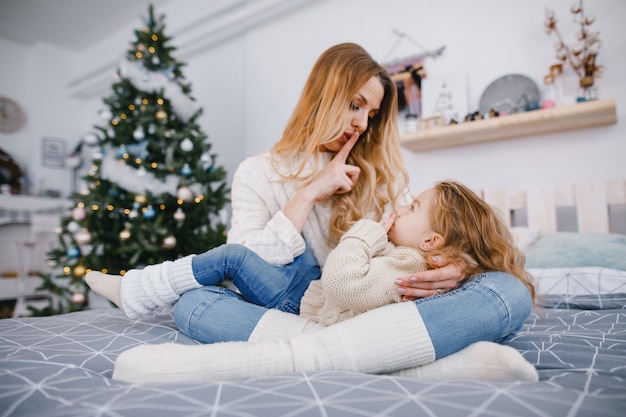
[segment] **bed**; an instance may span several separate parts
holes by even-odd
[[[623,417],[626,413],[626,234],[623,230],[626,221],[612,218],[626,206],[626,180],[582,184],[546,185],[482,191],[484,198],[505,213],[519,244],[527,253],[528,267],[538,280],[545,304],[541,314],[532,314],[516,337],[507,343],[520,351],[538,370],[541,380],[536,383],[511,382],[422,380],[345,372],[296,373],[231,382],[181,385],[132,385],[111,379],[114,361],[119,353],[139,344],[173,342],[192,345],[197,342],[177,332],[170,308],[136,320],[127,319],[119,310],[94,310],[41,318],[0,319],[0,416],[245,416],[442,416],[564,416]],[[574,221],[577,231],[561,231],[560,208],[575,207]],[[612,231],[616,224],[620,233]]]

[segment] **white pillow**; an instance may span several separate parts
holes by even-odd
[[[626,293],[626,271],[624,271],[601,267],[570,267],[568,268],[528,268],[527,271],[536,278],[537,292],[541,295],[550,295],[555,294],[570,296]]]

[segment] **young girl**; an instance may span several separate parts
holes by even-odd
[[[159,286],[172,288],[172,301],[181,294],[176,292],[208,285],[217,285],[230,278],[246,299],[266,307],[273,306],[280,310],[298,313],[324,325],[330,325],[375,308],[402,300],[394,284],[396,279],[427,269],[424,255],[442,254],[463,267],[467,276],[494,270],[512,273],[522,281],[534,298],[535,292],[531,278],[523,268],[524,257],[512,243],[507,227],[479,197],[466,187],[456,182],[439,182],[436,186],[421,193],[408,208],[404,207],[382,224],[366,219],[361,220],[343,235],[338,245],[328,257],[321,280],[311,280],[311,276],[319,276],[319,268],[312,256],[301,257],[299,261],[282,267],[269,264],[249,249],[237,244],[224,245],[201,254],[203,268],[186,273],[179,265],[189,263],[188,259],[149,266],[142,270],[131,270],[123,277],[97,277],[104,274],[91,272],[87,277],[87,283],[96,283],[94,290],[108,296],[131,317],[168,305],[166,297],[159,297],[155,289]]]
[[[409,208],[403,208],[383,224],[364,219],[358,222],[342,237],[339,244],[328,257],[321,280],[311,282],[302,299],[300,310],[302,315],[326,325],[339,322],[383,305],[401,301],[393,283],[397,278],[426,267],[423,254],[444,255],[461,265],[470,277],[485,272],[497,270],[510,273],[525,285],[534,300],[535,294],[532,278],[523,268],[524,256],[515,246],[508,228],[487,204],[468,188],[457,182],[443,181],[418,195]],[[334,342],[340,344],[341,338],[329,339],[332,343],[316,343],[309,334],[308,339],[318,348],[315,352],[299,344],[305,354],[300,358],[297,349],[270,341],[261,343],[258,348],[235,343],[227,344],[232,355],[226,355],[227,347],[181,347],[168,345],[160,347],[140,348],[141,355],[126,352],[116,363],[115,377],[129,381],[170,381],[170,377],[180,382],[181,374],[193,381],[235,379],[281,372],[328,369],[351,369],[351,356],[345,356],[332,346]],[[492,364],[499,363],[500,371],[520,362],[514,353],[506,350],[501,364],[497,361],[502,351],[486,345],[481,345]],[[522,379],[536,377],[532,366],[521,362]],[[190,357],[196,357],[200,351],[209,361],[192,365]],[[253,265],[241,264],[235,266],[235,271],[244,271]],[[265,277],[263,266],[255,271],[259,278]],[[215,279],[220,277],[219,264],[214,271]],[[312,357],[327,361],[322,367]],[[299,368],[297,364],[300,360],[309,364]],[[415,370],[403,374],[414,376]],[[159,355],[162,360],[152,362]],[[239,278],[232,276],[236,285]]]

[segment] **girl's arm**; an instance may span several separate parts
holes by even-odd
[[[327,260],[322,275],[322,285],[327,297],[331,298],[334,302],[348,309],[362,312],[402,300],[393,281],[398,277],[405,276],[419,270],[426,269],[427,265],[422,256],[415,250],[408,248],[395,248],[388,252],[388,241],[384,226],[371,220],[364,219],[358,222],[344,235],[336,248],[332,251]]]

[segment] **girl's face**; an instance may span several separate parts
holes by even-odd
[[[396,214],[396,218],[388,234],[389,239],[395,244],[399,246],[405,246],[423,250],[429,249],[438,242],[433,241],[438,234],[432,230],[430,215],[437,193],[435,189],[431,188],[418,195],[410,206],[401,208]]]
[[[382,101],[384,97],[384,88],[379,78],[374,76],[356,93],[351,102],[349,111],[350,119],[349,126],[346,126],[342,135],[335,140],[322,146],[323,151],[338,152],[356,131],[361,135],[366,130],[371,119],[377,115]]]

